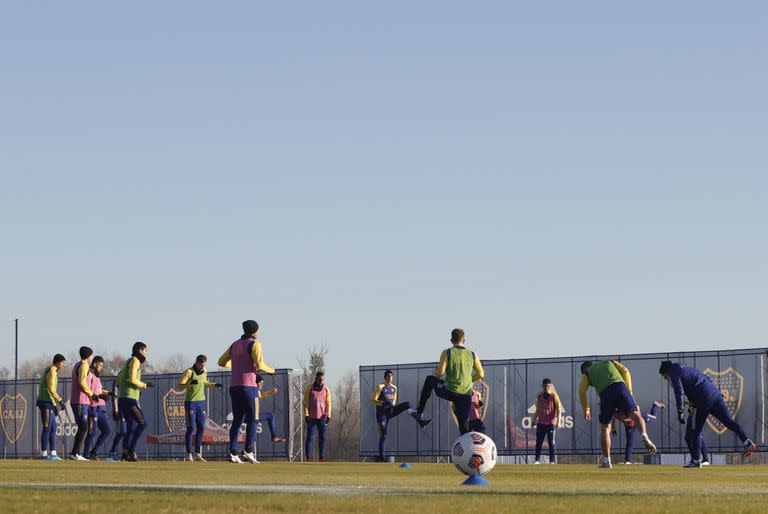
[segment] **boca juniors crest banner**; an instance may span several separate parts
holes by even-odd
[[[142,391],[140,403],[148,422],[148,426],[138,444],[137,453],[142,457],[182,457],[185,451],[184,436],[186,425],[185,392],[178,387],[180,374],[145,375],[143,379],[154,381],[155,388]],[[36,404],[39,379],[0,382],[0,457],[32,457],[39,454],[41,419]],[[273,375],[265,375],[265,388],[277,387],[281,392],[260,400],[260,411],[273,412],[278,433],[290,440],[284,444],[274,444],[264,431],[260,430],[257,439],[257,452],[260,457],[289,458],[293,423],[291,415],[293,406],[290,384],[291,369],[280,369]],[[211,381],[222,383],[224,387],[206,389],[207,418],[203,441],[205,453],[224,452],[223,445],[228,444],[233,412],[228,392],[230,372],[210,372],[207,377]],[[77,428],[75,417],[69,402],[71,379],[66,370],[59,378],[58,391],[64,400],[64,408],[57,412],[56,449],[61,455],[69,454]],[[105,389],[111,388],[114,377],[101,377]],[[244,441],[244,425],[239,431],[238,440]],[[111,410],[111,401],[107,401],[107,408]],[[111,438],[105,445],[111,445]]]
[[[658,373],[661,360],[670,360],[702,370],[720,390],[730,414],[759,445],[765,442],[768,357],[765,349],[595,356],[530,359],[484,360],[485,378],[473,385],[483,402],[477,406],[477,415],[495,442],[500,455],[530,455],[534,452],[536,429],[533,421],[536,397],[545,378],[551,379],[565,410],[557,426],[558,454],[600,454],[600,426],[596,419],[586,423],[578,396],[578,388],[581,380],[580,365],[583,360],[618,360],[628,368],[632,377],[633,395],[642,411],[649,412],[655,400],[668,406],[647,424],[648,433],[661,452],[680,453],[688,451],[684,436],[685,427],[678,422],[673,391]],[[450,456],[452,442],[459,436],[455,414],[450,404],[432,394],[424,415],[434,421],[421,430],[411,417],[404,414],[390,420],[387,433],[386,454],[404,456]],[[395,374],[394,382],[398,389],[398,402],[408,401],[416,408],[425,378],[434,371],[436,363],[392,364],[360,367],[361,429],[360,455],[366,457],[378,456],[378,431],[375,418],[375,407],[370,401],[373,391],[383,380],[384,371],[391,368]],[[712,452],[741,451],[739,438],[711,416],[702,434]],[[622,452],[625,445],[625,430],[618,430],[613,440],[613,451]],[[591,387],[587,398],[593,414],[599,411],[599,401]],[[638,455],[644,452],[639,436],[635,442]],[[482,348],[476,348],[481,357]]]

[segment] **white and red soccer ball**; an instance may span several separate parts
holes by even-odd
[[[453,444],[451,454],[451,460],[459,471],[468,476],[478,476],[485,475],[493,469],[496,463],[497,457],[497,452],[495,444],[491,438],[484,434],[477,432],[469,432],[460,436]]]

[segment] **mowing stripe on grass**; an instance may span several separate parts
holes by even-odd
[[[317,494],[337,496],[366,495],[374,493],[403,494],[413,493],[413,490],[401,489],[387,489],[358,486],[312,485],[217,485],[200,484],[194,485],[169,484],[165,485],[149,484],[140,485],[134,484],[95,484],[73,483],[1,483],[0,489],[34,489],[79,490],[86,489],[144,491],[183,492],[210,492],[267,493],[290,494],[294,493],[307,494]]]

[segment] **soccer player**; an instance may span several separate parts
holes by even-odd
[[[384,372],[384,382],[375,387],[371,402],[376,406],[376,421],[380,436],[379,439],[379,462],[385,462],[385,454],[384,450],[388,424],[389,420],[407,411],[416,420],[416,410],[412,408],[409,402],[404,402],[397,405],[397,388],[393,382],[394,373],[389,369]]]
[[[532,420],[532,424],[536,425],[535,464],[539,464],[542,447],[545,437],[547,438],[549,453],[549,464],[556,464],[556,458],[555,435],[558,423],[563,410],[562,404],[555,390],[551,380],[549,378],[545,378],[542,383],[542,389],[537,396],[535,406],[535,411]]]
[[[138,441],[147,426],[147,419],[139,403],[142,390],[154,387],[151,381],[141,382],[141,366],[146,360],[148,352],[147,345],[142,342],[137,342],[133,344],[131,357],[124,364],[118,376],[119,397],[118,402],[118,407],[120,414],[126,425],[126,430],[122,440],[124,452],[121,460],[134,462],[138,460],[135,450]]]
[[[276,435],[274,416],[273,412],[260,412],[257,422],[258,424],[267,423],[270,433],[272,443],[285,443],[288,439]],[[276,394],[279,390],[276,386],[267,391],[263,391],[264,383],[264,378],[258,373],[256,379],[259,392],[259,399],[263,399]]]
[[[67,361],[62,354],[57,354],[53,357],[52,364],[43,370],[40,380],[36,404],[40,412],[42,425],[41,438],[41,460],[62,460],[58,456],[55,448],[56,426],[56,419],[59,409],[64,410],[63,400],[57,391],[58,381],[58,374]]]
[[[126,422],[122,417],[120,413],[118,401],[119,391],[119,377],[116,377],[113,381],[111,391],[113,413],[113,417],[116,427],[116,432],[108,457],[104,460],[110,462],[120,460],[117,455],[117,451],[121,442],[123,441],[124,435],[127,430]]]
[[[727,429],[732,430],[744,444],[743,457],[750,457],[757,449],[757,445],[751,441],[742,428],[730,415],[721,392],[704,373],[699,370],[666,360],[661,362],[659,373],[669,382],[673,389],[678,410],[678,419],[681,424],[686,424],[683,396],[684,394],[695,410],[694,418],[689,430],[686,430],[685,438],[691,454],[691,461],[685,468],[701,468],[701,434],[708,416],[712,416],[719,420]]]
[[[98,395],[89,388],[87,380],[88,375],[93,353],[92,349],[86,346],[82,346],[79,350],[79,355],[81,359],[73,368],[70,401],[77,425],[77,429],[72,450],[68,459],[78,461],[84,461],[88,460],[82,455],[83,451],[83,444],[88,432],[89,417],[91,401],[97,399]]]
[[[623,423],[625,427],[626,444],[625,449],[625,459],[624,464],[628,465],[632,464],[633,447],[637,429],[634,425],[634,421],[629,417],[617,412],[614,415],[614,419]],[[647,425],[656,421],[659,411],[666,407],[662,402],[654,401],[649,412],[641,412],[641,415]],[[612,429],[612,434],[616,435],[615,425]]]
[[[685,403],[688,409],[688,414],[686,422],[686,434],[693,431],[693,425],[695,418],[695,408],[690,401],[686,400]],[[708,449],[702,433],[699,438],[699,442],[701,455],[701,465],[706,466],[710,465],[709,458]],[[686,439],[686,442],[690,450],[691,445]]]
[[[472,351],[465,347],[465,331],[457,328],[451,332],[451,339],[452,347],[445,350],[441,353],[439,363],[432,376],[427,377],[423,385],[417,411],[416,418],[422,428],[432,421],[423,419],[423,412],[431,395],[432,391],[440,398],[450,401],[453,405],[461,434],[469,432],[469,418],[472,400],[472,383],[483,379],[484,371],[479,357]]]
[[[304,397],[304,411],[305,421],[307,425],[307,435],[305,443],[305,453],[307,462],[312,462],[312,445],[315,431],[318,431],[318,444],[319,462],[325,462],[324,455],[327,427],[331,419],[332,402],[330,389],[324,384],[324,372],[318,370],[313,383],[306,389]]]
[[[257,339],[259,324],[253,320],[247,320],[242,323],[243,335],[236,341],[231,344],[218,360],[218,366],[232,368],[230,391],[233,413],[233,419],[230,432],[229,463],[242,463],[243,459],[253,464],[258,464],[254,451],[257,420],[259,416],[259,391],[257,386],[256,377],[259,371],[269,374],[274,374],[275,370],[264,362],[261,343]],[[237,442],[240,428],[244,421],[246,425],[246,440],[244,452],[238,455]]]
[[[222,387],[220,383],[208,382],[206,366],[207,356],[201,354],[197,356],[194,364],[184,372],[179,382],[180,386],[185,389],[186,393],[185,399],[186,427],[185,439],[187,456],[185,460],[206,462],[202,455],[202,448],[206,419],[206,409],[205,388]],[[195,437],[194,452],[193,451],[193,433]]]
[[[475,432],[486,433],[486,427],[480,416],[479,409],[485,404],[479,391],[473,389],[471,399],[471,408],[468,422],[469,430]]]
[[[106,407],[106,400],[111,395],[110,391],[104,390],[101,383],[100,374],[103,370],[104,366],[104,359],[100,356],[95,356],[92,361],[87,379],[89,388],[98,396],[95,400],[91,400],[88,428],[88,432],[85,439],[84,454],[90,460],[98,460],[98,451],[101,446],[111,434],[111,430]],[[94,445],[95,427],[99,429],[99,435]]]
[[[586,361],[582,363],[580,369],[583,376],[579,389],[579,398],[583,408],[586,421],[591,421],[592,417],[587,401],[587,392],[590,386],[594,387],[600,399],[600,407],[599,420],[602,430],[602,456],[598,467],[605,468],[612,468],[610,457],[611,443],[610,435],[611,423],[616,411],[631,418],[641,432],[643,444],[652,455],[657,449],[648,436],[645,423],[631,392],[631,376],[628,369],[617,361],[605,360],[599,362]]]

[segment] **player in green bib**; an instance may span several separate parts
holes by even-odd
[[[153,382],[141,382],[141,364],[145,362],[148,351],[147,345],[142,342],[135,342],[132,348],[132,355],[124,364],[118,376],[119,395],[118,402],[119,413],[126,424],[126,431],[123,438],[123,461],[134,462],[138,461],[135,449],[139,439],[147,425],[147,419],[139,403],[140,394],[143,389],[155,387]]]
[[[186,431],[185,438],[187,455],[185,461],[197,461],[206,462],[202,455],[202,448],[206,419],[206,405],[205,388],[222,387],[221,383],[215,383],[207,381],[207,372],[206,367],[207,359],[206,355],[198,355],[194,364],[184,372],[179,382],[180,386],[186,390],[185,404],[186,422]],[[193,433],[195,437],[194,452],[193,450]]]
[[[438,397],[452,402],[459,428],[462,434],[469,432],[469,418],[471,410],[472,391],[473,383],[482,379],[485,374],[480,360],[476,353],[465,347],[465,334],[463,329],[454,329],[451,334],[452,347],[444,350],[441,354],[439,363],[434,373],[426,378],[422,390],[419,403],[415,417],[423,429],[432,419],[423,419],[423,412],[433,390]]]
[[[602,432],[601,440],[603,453],[599,466],[603,468],[612,468],[610,457],[611,443],[610,435],[611,425],[614,415],[618,413],[632,419],[636,428],[641,432],[642,442],[651,454],[656,453],[656,448],[647,435],[645,422],[637,405],[632,395],[632,385],[630,371],[618,361],[604,360],[599,362],[586,361],[581,364],[582,379],[579,389],[579,398],[583,408],[586,421],[591,421],[591,413],[587,401],[587,392],[590,386],[594,387],[600,399],[600,405],[599,420],[601,424]]]

